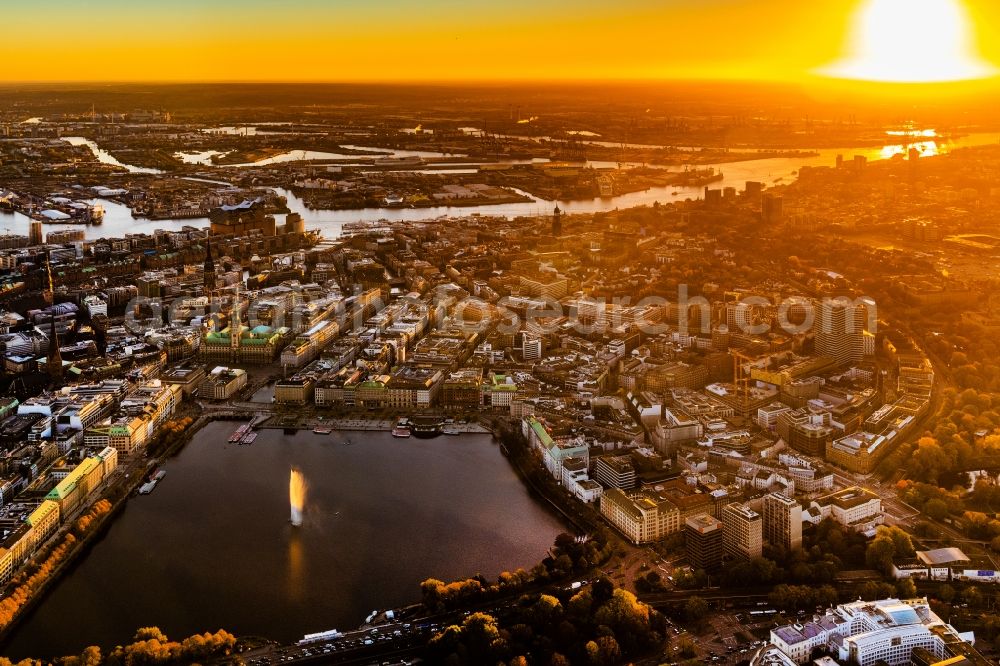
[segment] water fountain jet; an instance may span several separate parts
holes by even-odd
[[[290,473],[289,488],[290,516],[290,521],[293,526],[298,527],[302,525],[304,507],[308,485],[301,471],[293,466]]]

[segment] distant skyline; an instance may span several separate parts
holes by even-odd
[[[473,3],[454,0],[291,0],[282,3],[260,0],[175,0],[171,3],[136,0],[41,0],[4,6],[6,33],[0,44],[3,81],[396,81],[682,79],[809,80],[832,63],[849,60],[855,13],[873,0],[623,0],[510,0],[504,3]],[[1000,47],[986,38],[1000,27],[1000,7],[989,0],[928,0],[931,4],[964,6],[969,18],[969,49],[983,58],[982,63],[952,69],[979,77],[994,74],[988,63],[1000,62]],[[904,14],[895,30],[886,30],[888,43],[905,45],[914,25]]]

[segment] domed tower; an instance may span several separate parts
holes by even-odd
[[[561,211],[557,204],[554,210],[552,221],[552,235],[556,237],[561,236],[562,229],[561,228]]]

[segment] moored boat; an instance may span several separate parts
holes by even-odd
[[[443,420],[439,417],[425,416],[413,417],[411,431],[414,436],[428,438],[441,434],[441,429],[443,425]]]

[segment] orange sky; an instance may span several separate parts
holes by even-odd
[[[216,80],[359,81],[739,78],[800,81],[844,55],[853,14],[865,0],[625,0],[598,2],[591,0],[515,0],[477,3],[452,0],[287,0],[233,0],[156,2],[137,0],[37,0],[4,7],[6,32],[0,43],[0,79],[11,81],[179,81]],[[1000,46],[984,38],[1000,29],[1000,7],[990,0],[969,0],[964,3],[975,24],[971,35],[985,59],[1000,63]]]

